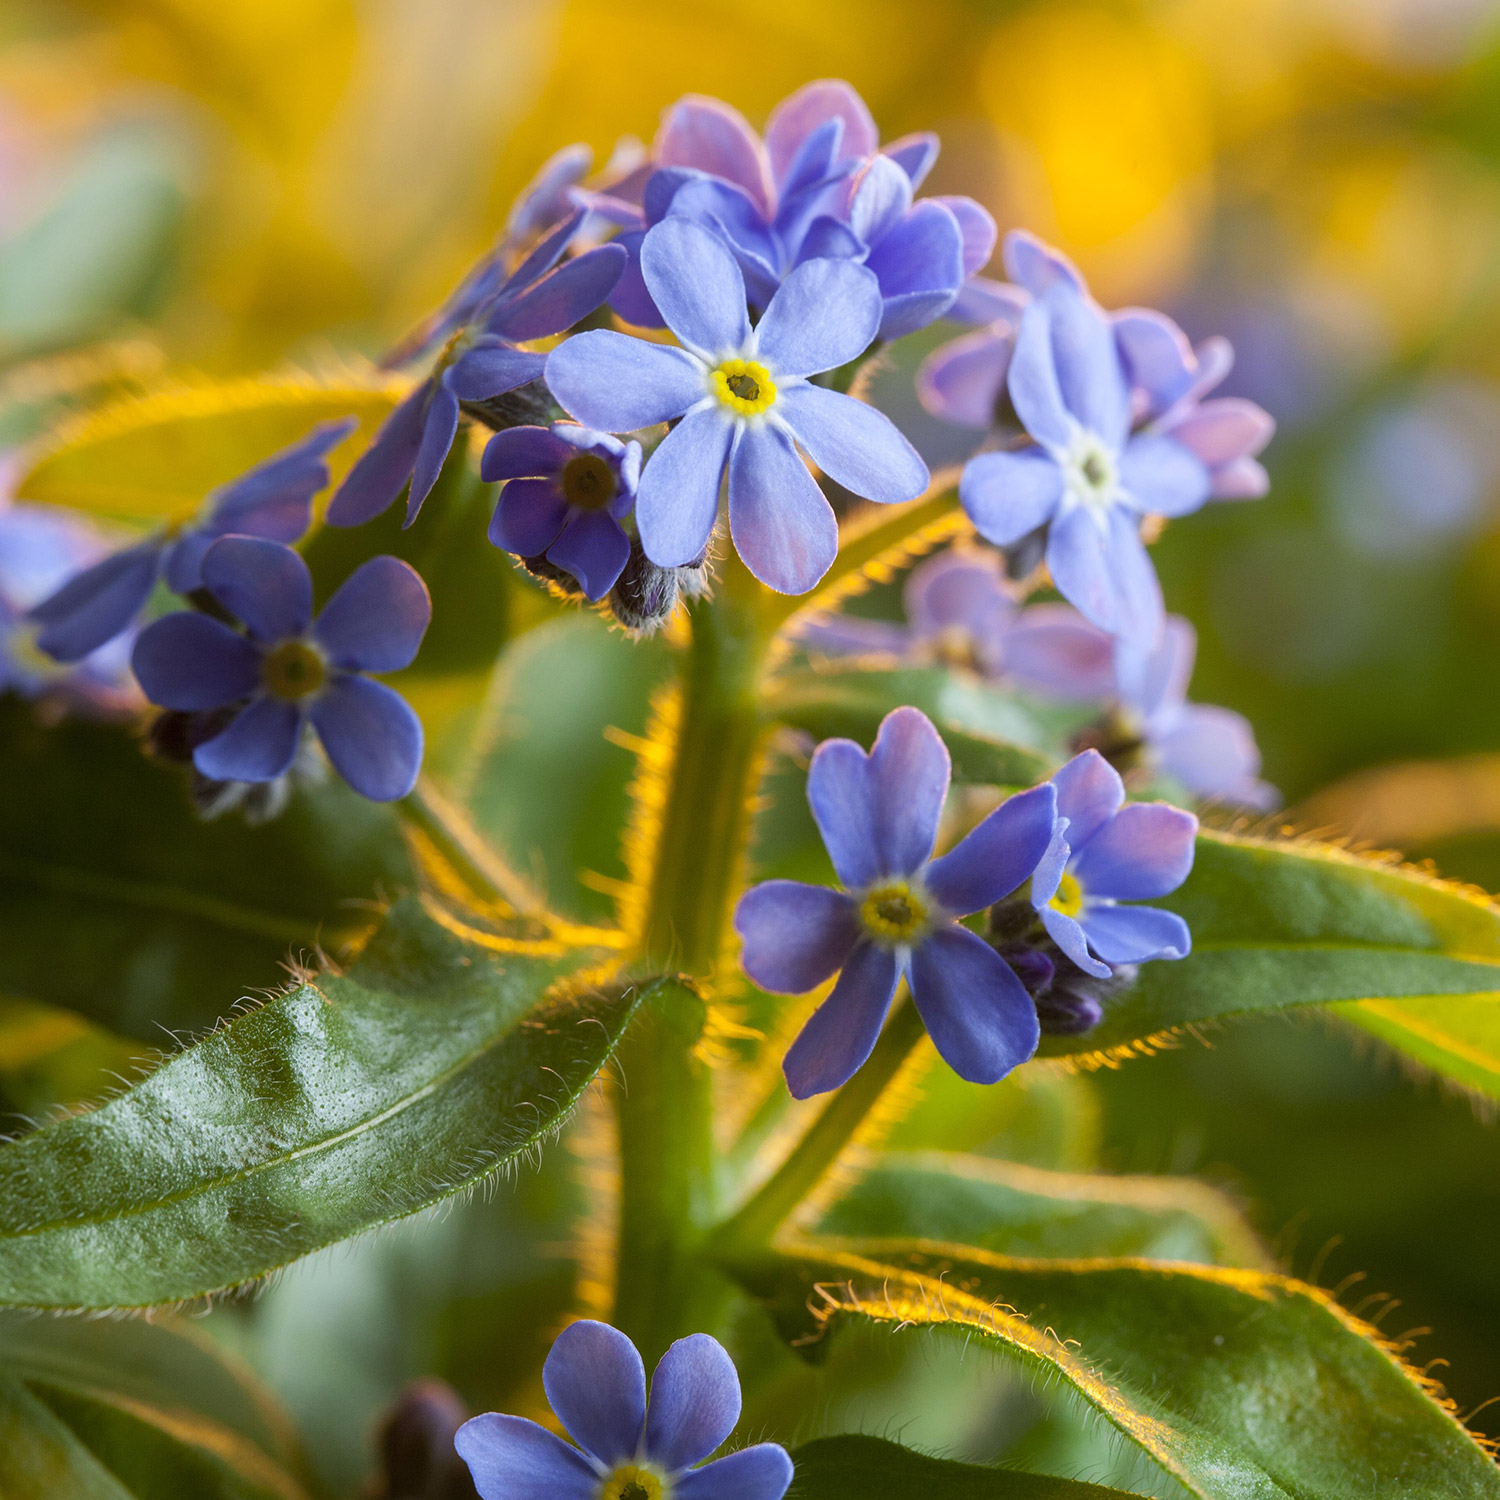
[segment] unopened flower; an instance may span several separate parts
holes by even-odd
[[[577,1446],[522,1417],[491,1413],[472,1418],[459,1429],[455,1443],[483,1500],[781,1500],[791,1481],[794,1465],[784,1449],[768,1442],[739,1450],[705,1465],[703,1461],[728,1438],[740,1416],[740,1381],[730,1356],[713,1337],[699,1333],[677,1341],[664,1353],[653,1375],[648,1404],[644,1365],[632,1341],[608,1324],[585,1320],[572,1323],[555,1341],[543,1368],[543,1384],[549,1404]]]
[[[703,555],[717,518],[720,487],[727,470],[730,529],[737,549],[752,573],[780,593],[805,593],[824,575],[838,551],[837,523],[829,503],[797,451],[798,443],[829,476],[858,495],[884,503],[912,499],[928,484],[927,466],[884,414],[858,400],[810,383],[807,377],[844,364],[866,350],[879,324],[881,294],[872,272],[846,261],[810,260],[788,276],[754,329],[748,321],[743,277],[723,244],[700,225],[672,218],[650,231],[641,251],[647,283],[682,347],[671,347],[600,329],[565,340],[547,359],[547,383],[564,407],[582,423],[620,433],[676,419],[676,424],[645,464],[636,503],[637,527],[648,557],[662,566],[690,566]]]
[[[948,751],[929,720],[916,708],[901,707],[885,717],[869,755],[850,740],[832,739],[818,746],[809,774],[807,798],[844,890],[779,879],[756,885],[741,898],[733,921],[744,943],[741,964],[753,982],[772,993],[804,993],[839,974],[833,990],[802,1030],[783,1063],[789,1089],[798,1099],[837,1088],[853,1076],[871,1053],[901,977],[908,978],[914,1003],[938,1051],[958,1075],[972,1082],[995,1083],[1034,1053],[1039,1035],[1034,1005],[1023,983],[995,950],[958,921],[1001,900],[1028,879],[1050,847],[1055,832],[1057,795],[1050,783],[1010,797],[943,857],[931,858],[951,771]]]
[[[573,423],[554,423],[548,428],[529,426],[504,429],[489,440],[480,468],[484,480],[504,482],[488,534],[495,545],[526,558],[543,557],[576,579],[586,597],[595,602],[612,589],[630,556],[630,541],[619,523],[634,505],[641,464],[641,446]]]
[[[132,657],[133,668],[149,699],[164,708],[193,713],[235,706],[226,728],[193,749],[193,764],[213,781],[263,782],[277,779],[293,764],[307,724],[311,724],[336,770],[355,790],[374,801],[396,800],[411,790],[421,765],[423,738],[420,721],[399,694],[364,674],[401,670],[414,659],[431,617],[427,586],[411,566],[391,556],[375,557],[357,568],[313,619],[311,578],[304,560],[290,548],[260,539],[232,535],[215,543],[202,560],[203,585],[220,605],[245,624],[245,635],[209,615],[184,610],[164,617],[142,630]]]

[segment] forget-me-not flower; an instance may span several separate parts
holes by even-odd
[[[626,264],[626,252],[617,245],[603,245],[558,264],[585,217],[579,209],[552,230],[509,276],[501,276],[497,257],[481,262],[444,309],[420,347],[429,349],[440,336],[449,339],[433,370],[393,411],[369,448],[353,466],[329,505],[327,521],[336,526],[359,526],[387,509],[409,482],[406,524],[411,525],[433,486],[457,434],[462,403],[488,401],[541,377],[546,357],[517,347],[518,343],[563,332],[604,303]]]
[[[1035,1008],[1026,987],[998,953],[958,920],[1002,900],[1030,877],[1053,843],[1058,793],[1050,782],[1010,797],[946,854],[931,858],[952,768],[947,750],[932,723],[917,709],[903,706],[885,717],[869,755],[848,739],[826,740],[814,753],[808,780],[808,801],[844,890],[779,879],[756,885],[740,899],[733,922],[743,941],[741,964],[752,981],[770,993],[804,993],[840,974],[831,994],[811,1017],[787,1054],[783,1068],[791,1093],[799,1099],[840,1087],[861,1067],[873,1049],[900,979],[907,977],[914,1003],[938,1051],[962,1079],[993,1084],[1034,1054],[1040,1036]]]
[[[700,1333],[676,1341],[662,1357],[652,1378],[648,1400],[644,1366],[636,1347],[623,1333],[601,1322],[582,1320],[569,1325],[556,1340],[543,1366],[543,1387],[551,1407],[577,1446],[523,1417],[494,1413],[474,1417],[460,1428],[454,1441],[483,1500],[781,1500],[791,1481],[794,1466],[784,1447],[766,1442],[702,1463],[730,1436],[742,1409],[739,1379],[731,1357],[713,1337]]]
[[[810,590],[829,568],[837,552],[839,529],[831,507],[797,451],[798,443],[826,474],[858,495],[880,502],[906,501],[920,494],[929,482],[926,465],[886,416],[861,401],[811,383],[807,377],[838,367],[863,352],[877,333],[881,303],[875,275],[850,261],[814,260],[799,266],[779,288],[758,325],[749,324],[743,279],[734,258],[713,234],[687,219],[668,219],[649,232],[640,251],[647,284],[682,347],[670,347],[602,329],[566,339],[547,359],[547,383],[561,404],[580,422],[605,431],[626,432],[680,418],[643,467],[636,505],[637,530],[647,555],[661,567],[687,566],[702,558],[715,524],[721,484],[727,470],[729,521],[734,544],[751,572],[776,591],[793,594]]]
[[[314,620],[311,576],[303,559],[289,547],[259,538],[232,536],[216,541],[202,560],[203,585],[221,605],[246,625],[245,635],[205,614],[185,610],[160,618],[140,633],[131,663],[150,701],[170,710],[194,712],[239,706],[227,727],[192,751],[195,768],[213,781],[270,782],[289,770],[309,722],[335,768],[354,789],[373,801],[392,801],[411,791],[420,767],[424,739],[420,722],[404,698],[366,673],[398,671],[413,661],[431,617],[430,597],[420,575],[402,560],[383,555],[366,561],[348,577]]]
[[[1166,895],[1179,887],[1191,872],[1198,821],[1191,813],[1164,803],[1125,803],[1125,789],[1119,774],[1096,750],[1088,750],[1070,760],[1054,777],[1059,829],[1031,881],[1031,900],[1049,936],[1076,966],[1094,977],[1108,978],[1114,965],[1185,957],[1192,946],[1187,923],[1177,914],[1154,907],[1129,904]]]
[[[77,662],[129,628],[138,618],[160,578],[175,592],[186,595],[201,586],[201,561],[212,543],[229,534],[256,536],[289,543],[301,538],[310,524],[313,497],[330,482],[326,456],[356,428],[356,417],[321,423],[306,436],[210,494],[199,517],[179,528],[170,528],[108,556],[75,575],[29,611],[39,626],[38,647],[61,662]]]
[[[595,602],[610,591],[628,561],[631,543],[619,523],[634,504],[641,466],[641,446],[567,421],[546,427],[526,426],[502,430],[489,440],[480,469],[484,480],[504,482],[488,534],[494,545],[527,558],[542,556],[574,577],[587,598]]]

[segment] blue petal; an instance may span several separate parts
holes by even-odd
[[[967,278],[948,314],[951,321],[973,325],[989,324],[1002,319],[1016,328],[1029,301],[1025,292],[1008,284],[977,275]]]
[[[1059,816],[1068,819],[1067,840],[1075,856],[1105,826],[1125,801],[1125,788],[1119,774],[1097,750],[1089,749],[1072,758],[1051,778],[1058,791],[1057,810]]]
[[[1102,962],[1090,952],[1084,930],[1076,920],[1049,906],[1041,909],[1040,914],[1044,927],[1062,952],[1086,973],[1098,978],[1109,978],[1113,972],[1108,964]]]
[[[1078,853],[1072,869],[1087,895],[1123,900],[1155,899],[1177,889],[1191,871],[1199,822],[1193,814],[1161,802],[1125,805]]]
[[[312,618],[312,579],[302,557],[286,545],[259,538],[230,536],[219,539],[206,553],[201,567],[205,585],[218,601],[246,625],[251,635],[265,641],[276,641],[305,634]]]
[[[1153,718],[1171,716],[1183,705],[1192,674],[1196,650],[1196,634],[1190,622],[1179,616],[1168,616],[1164,622],[1162,634],[1154,649],[1144,649],[1133,644],[1121,644],[1117,654],[1117,695],[1120,702],[1136,711],[1149,724]]]
[[[1048,906],[1058,891],[1072,853],[1067,841],[1069,822],[1067,818],[1058,816],[1053,826],[1052,837],[1031,878],[1029,892],[1031,904],[1039,912]]]
[[[1116,341],[1130,382],[1147,396],[1147,416],[1159,416],[1175,403],[1191,385],[1196,362],[1190,343],[1178,325],[1166,315],[1151,309],[1131,308],[1116,312],[1111,320]]]
[[[733,1453],[681,1476],[675,1481],[673,1489],[675,1500],[780,1500],[790,1485],[794,1470],[792,1461],[785,1449],[773,1443],[762,1443]]]
[[[868,246],[875,246],[893,230],[912,206],[913,191],[910,179],[904,170],[888,157],[878,154],[871,157],[854,181],[848,211],[849,224],[856,235]]]
[[[641,249],[641,268],[653,301],[668,325],[684,346],[712,362],[739,353],[748,339],[750,329],[743,276],[733,256],[718,237],[691,219],[671,217],[648,232]]]
[[[891,622],[870,620],[841,613],[816,613],[796,626],[796,638],[810,652],[825,656],[876,655],[904,657],[913,649],[913,633],[906,627]]]
[[[832,215],[817,215],[809,224],[798,245],[796,260],[797,264],[810,260],[823,258],[842,259],[861,259],[866,248],[848,225]]]
[[[754,886],[742,896],[734,912],[734,928],[743,941],[740,966],[757,986],[772,993],[799,994],[815,989],[843,966],[859,934],[854,901],[848,895],[828,888],[787,880],[772,880]]]
[[[933,201],[941,204],[953,215],[959,224],[962,236],[962,267],[965,278],[975,275],[986,265],[993,255],[998,233],[993,216],[973,198],[959,195],[938,195]]]
[[[946,747],[925,713],[908,705],[891,711],[882,721],[865,767],[873,817],[872,834],[880,877],[907,877],[917,872],[932,854],[951,775],[951,761]]]
[[[456,436],[460,412],[458,398],[448,386],[446,376],[435,388],[427,414],[413,469],[404,526],[412,524],[436,482]]]
[[[608,593],[620,576],[630,555],[630,543],[617,521],[607,512],[575,511],[547,552],[549,560],[573,575],[590,601],[597,601]]]
[[[150,701],[166,709],[194,711],[221,707],[249,696],[260,684],[260,653],[243,637],[216,619],[189,610],[168,615],[147,626],[136,640],[131,661],[132,669]]]
[[[1104,515],[1080,505],[1065,510],[1052,521],[1045,559],[1056,588],[1089,620],[1102,629],[1149,647],[1158,639],[1163,619],[1160,585],[1140,537],[1136,513],[1116,504]]]
[[[866,1061],[874,1047],[896,989],[900,969],[895,952],[861,940],[852,951],[832,992],[806,1023],[786,1055],[782,1068],[792,1097],[802,1100],[840,1087],[852,1077]]]
[[[741,428],[729,456],[729,520],[735,548],[751,573],[772,589],[785,594],[801,594],[813,588],[831,566],[838,549],[838,525],[831,507],[785,431],[765,423]],[[646,468],[638,510],[639,516],[656,458]],[[647,554],[658,559],[647,541]]]
[[[826,189],[836,162],[840,159],[844,125],[841,119],[830,118],[824,120],[804,136],[791,157],[778,166],[773,158],[773,172],[779,192],[779,201],[776,207],[778,227],[799,219],[799,207],[810,193]]]
[[[938,930],[913,951],[911,981],[912,998],[936,1049],[957,1075],[970,1083],[989,1084],[997,1082],[1033,1055],[1041,1038],[1035,1005],[1023,984],[996,951],[975,934],[957,925]]]
[[[1021,317],[1007,379],[1011,401],[1026,431],[1037,441],[1054,450],[1066,450],[1076,426],[1064,405],[1053,358],[1050,309],[1046,303],[1033,302]]]
[[[497,547],[524,557],[539,557],[556,541],[568,519],[568,506],[555,481],[551,479],[517,479],[506,483],[501,491],[488,531],[489,540]]]
[[[413,788],[422,763],[423,733],[420,720],[401,696],[383,684],[359,675],[338,676],[311,705],[310,717],[332,765],[357,792],[374,802],[394,801],[406,795]]]
[[[1056,788],[1046,783],[1008,798],[946,854],[933,861],[924,873],[925,884],[947,911],[962,917],[990,906],[1018,888],[1037,868],[1052,841],[1057,803]]]
[[[335,665],[346,670],[389,672],[405,669],[415,657],[431,619],[431,599],[423,579],[407,562],[384,554],[363,562],[338,588],[315,621],[313,635]]]
[[[1035,297],[1042,297],[1055,287],[1062,286],[1080,292],[1086,290],[1083,278],[1067,257],[1047,245],[1029,231],[1013,230],[1006,235],[1003,250],[1003,259],[1007,274]]]
[[[931,479],[927,467],[917,452],[885,414],[852,397],[811,384],[799,384],[786,390],[778,404],[782,419],[820,469],[856,495],[885,504],[912,500],[925,491]],[[839,264],[825,261],[817,265]]]
[[[1145,648],[1152,647],[1159,641],[1164,623],[1164,605],[1159,581],[1140,533],[1138,516],[1123,505],[1111,507],[1108,520],[1107,565],[1117,587],[1118,611],[1116,632],[1126,641]]]
[[[253,699],[220,734],[198,746],[193,753],[193,764],[201,774],[215,781],[266,782],[286,773],[295,758],[301,736],[303,716],[296,704],[264,695]]]
[[[453,1440],[456,1451],[468,1466],[482,1500],[594,1500],[600,1479],[580,1452],[539,1425],[519,1417],[491,1413],[473,1418],[461,1427]]]
[[[593,330],[568,338],[546,358],[546,382],[562,406],[579,422],[610,432],[630,432],[678,417],[709,394],[702,364],[685,351],[606,330]]]
[[[517,426],[497,432],[488,441],[481,461],[481,478],[490,482],[530,477],[555,475],[577,451],[545,426]]]
[[[37,637],[37,646],[60,662],[78,662],[128,628],[144,608],[161,568],[162,542],[151,540],[107,557],[73,577],[28,613],[43,626]]]
[[[1007,324],[970,333],[943,345],[924,360],[916,377],[917,393],[925,410],[950,424],[986,431],[997,422],[997,406],[1004,392],[1015,339],[1014,330]]]
[[[629,262],[609,299],[610,308],[626,322],[638,327],[654,329],[664,328],[665,324],[647,289],[640,265],[639,252],[646,230],[630,230],[620,235],[614,242],[627,251]]]
[[[990,452],[978,454],[967,463],[960,476],[959,493],[962,506],[981,535],[998,546],[1010,546],[1054,517],[1065,488],[1062,470],[1049,453],[1038,447],[1014,452]]]
[[[1077,611],[1066,605],[1044,604],[1024,609],[1005,633],[1003,661],[1006,675],[1021,686],[1061,701],[1088,702],[1110,698],[1115,688],[1116,639],[1088,623]]]
[[[646,1414],[646,1387],[644,1367],[639,1352],[627,1336],[601,1321],[579,1320],[566,1327],[555,1341],[544,1364],[543,1383],[548,1402],[570,1435],[606,1468],[637,1455],[642,1438]]]
[[[202,561],[208,549],[224,534],[237,533],[239,529],[232,525],[219,530],[199,529],[182,531],[166,546],[161,559],[161,571],[168,588],[174,593],[185,596],[202,587]],[[310,521],[311,498],[301,504]],[[302,533],[297,531],[288,540],[295,541]],[[246,530],[237,534],[266,534]]]
[[[581,183],[588,174],[593,160],[592,148],[582,143],[576,143],[560,149],[549,157],[516,199],[507,218],[506,229],[508,240],[523,241],[569,216],[573,207],[568,191]]]
[[[585,213],[579,208],[556,225],[526,256],[498,289],[499,298],[508,302],[517,298],[529,287],[553,268],[562,257],[584,221]],[[474,303],[475,311],[479,310],[479,303]]]
[[[628,252],[618,245],[606,244],[581,254],[557,268],[513,299],[502,302],[486,321],[488,330],[510,340],[523,341],[561,333],[600,307],[607,300],[628,264]]]
[[[423,382],[393,411],[366,452],[355,462],[329,504],[325,519],[331,525],[341,527],[359,526],[387,509],[410,478],[422,436],[425,411],[431,382]]]
[[[838,877],[847,890],[860,890],[876,882],[883,873],[874,831],[876,811],[865,752],[852,740],[838,738],[822,741],[812,758],[805,788],[810,808]]]
[[[1177,914],[1150,907],[1097,905],[1085,905],[1081,920],[1090,943],[1101,958],[1113,964],[1145,962],[1156,959],[1176,960],[1187,956],[1191,949],[1191,934],[1186,922]]]
[[[1130,426],[1129,392],[1111,326],[1103,311],[1084,294],[1062,286],[1047,293],[1053,361],[1063,403],[1084,428],[1100,436],[1114,451],[1122,447]]]
[[[889,294],[883,299],[882,314],[879,332],[880,340],[891,341],[926,327],[938,318],[949,314],[956,299],[955,291],[949,287],[935,290]]]
[[[940,154],[940,140],[936,134],[929,132],[915,132],[893,141],[884,148],[884,153],[899,164],[907,174],[914,189],[920,187]]]
[[[717,514],[720,485],[735,429],[718,408],[706,406],[687,415],[666,437],[644,466],[637,494],[636,519],[641,542],[648,556],[661,566],[684,566],[696,562],[706,549]]]
[[[697,1333],[675,1341],[663,1355],[652,1376],[644,1445],[646,1457],[670,1473],[686,1468],[706,1458],[728,1438],[738,1420],[741,1407],[740,1382],[733,1362],[723,1347],[709,1334]]]
[[[777,290],[756,329],[756,351],[775,377],[806,376],[836,368],[862,355],[876,335],[881,311],[879,284],[871,271],[848,260],[820,259],[807,261],[793,269]]]
[[[885,303],[880,326],[881,337],[888,339],[900,337],[930,323],[951,306],[964,279],[962,233],[953,213],[935,200],[922,200],[871,251],[865,263],[878,278]]]
[[[1120,459],[1120,482],[1132,497],[1138,510],[1173,518],[1189,514],[1199,509],[1209,497],[1211,482],[1208,467],[1199,456],[1174,438],[1160,434],[1143,434],[1130,440]]]
[[[481,337],[443,373],[442,384],[459,401],[484,401],[540,378],[545,370],[546,361],[543,355],[517,349],[497,337]]]

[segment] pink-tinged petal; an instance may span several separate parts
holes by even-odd
[[[297,552],[280,543],[260,538],[232,536],[219,539],[205,554],[202,565],[203,583],[219,602],[246,625],[252,635],[266,642],[305,634],[312,617],[312,579],[306,564]]]
[[[1101,701],[1112,696],[1115,688],[1116,639],[1088,622],[1071,605],[1043,604],[1025,608],[1005,633],[1002,663],[1005,674],[1021,687],[1055,699],[1073,702]]]
[[[519,1417],[490,1413],[466,1421],[454,1438],[455,1449],[468,1467],[481,1500],[593,1500],[601,1481],[582,1453],[537,1424]]]
[[[286,773],[295,757],[302,733],[302,713],[294,704],[266,696],[253,699],[220,734],[195,748],[193,759],[196,770],[213,781],[266,782]]]
[[[729,459],[729,520],[735,548],[751,572],[770,588],[785,594],[802,594],[813,588],[832,564],[838,549],[838,526],[831,507],[785,431],[767,424],[743,427],[736,437]],[[643,477],[638,517],[644,508],[646,487],[657,459],[653,458]]]
[[[965,278],[978,273],[990,260],[994,252],[998,234],[997,227],[991,214],[975,200],[967,196],[939,195],[934,200],[948,209],[958,222],[962,233],[963,255],[962,264]]]
[[[1003,638],[1016,609],[1005,581],[999,555],[990,551],[953,548],[929,558],[911,572],[903,589],[903,609],[918,642],[936,642],[948,632],[959,631],[975,646],[986,669],[999,667]]]
[[[1259,779],[1261,758],[1250,723],[1243,716],[1225,707],[1185,703],[1162,732],[1148,730],[1148,740],[1156,768],[1199,798],[1214,799],[1262,811],[1273,809],[1281,800],[1276,788]]]
[[[757,986],[772,993],[801,994],[817,987],[840,970],[860,933],[854,902],[847,894],[825,887],[778,879],[754,886],[741,898],[734,913],[734,926],[743,943],[740,966]]]
[[[1191,950],[1191,935],[1187,923],[1177,914],[1150,907],[1090,905],[1083,911],[1082,924],[1091,946],[1100,958],[1111,964],[1138,963],[1154,960],[1176,960],[1186,957]]]
[[[1145,395],[1143,417],[1156,417],[1168,410],[1190,387],[1197,369],[1197,360],[1189,341],[1176,322],[1157,310],[1131,307],[1116,311],[1111,317],[1115,338],[1130,383]]]
[[[1268,493],[1270,485],[1269,477],[1264,467],[1255,459],[1247,457],[1233,460],[1212,470],[1210,497],[1221,500],[1236,500],[1259,499]]]
[[[1275,433],[1275,420],[1255,403],[1239,398],[1219,398],[1202,403],[1167,428],[1169,435],[1192,451],[1208,466],[1215,467],[1243,457],[1253,457],[1261,452]]]
[[[717,99],[689,94],[667,109],[653,147],[653,159],[662,167],[689,167],[727,179],[747,191],[768,218],[773,194],[765,152],[753,129],[737,110]]]
[[[1033,1056],[1041,1037],[1036,1008],[1024,985],[999,955],[977,935],[958,925],[938,930],[913,951],[911,978],[912,999],[938,1052],[958,1076],[972,1083],[993,1084]]]
[[[728,1438],[739,1418],[741,1407],[740,1385],[735,1365],[721,1344],[707,1333],[694,1333],[671,1344],[653,1372],[646,1422],[645,1451],[649,1458],[670,1473],[690,1467],[706,1458]]]
[[[800,384],[788,389],[778,403],[781,418],[807,453],[824,473],[858,496],[881,503],[897,503],[911,500],[924,493],[930,481],[929,470],[917,451],[884,413],[848,395],[810,384]]]
[[[988,431],[997,421],[997,408],[1006,390],[1006,380],[1015,343],[1015,328],[1002,321],[946,343],[929,355],[919,368],[916,380],[917,394],[924,408],[933,415],[956,426]]]
[[[707,547],[717,514],[721,482],[735,430],[718,407],[705,406],[688,414],[664,439],[644,466],[637,494],[636,517],[640,538],[648,557],[664,568],[694,564]]]
[[[1059,251],[1049,246],[1027,230],[1011,230],[1004,239],[1003,260],[1008,277],[1023,287],[1034,297],[1041,297],[1055,287],[1062,286],[1080,292],[1087,290],[1083,278],[1071,261]]]
[[[1013,452],[985,452],[970,460],[961,473],[958,492],[962,506],[983,538],[999,546],[1009,546],[1053,519],[1064,491],[1064,475],[1055,460],[1044,449],[1036,448]]]
[[[1051,779],[1058,792],[1057,814],[1069,820],[1066,838],[1075,855],[1106,825],[1125,800],[1124,786],[1118,772],[1095,750],[1090,749],[1076,756],[1064,765]]]
[[[883,148],[884,154],[898,163],[907,174],[915,191],[920,187],[934,165],[940,153],[940,140],[936,134],[929,132],[915,132],[899,138]]]
[[[1198,825],[1195,815],[1166,803],[1132,803],[1120,809],[1077,853],[1071,868],[1088,896],[1122,900],[1148,900],[1168,894],[1180,886],[1192,869]]]
[[[986,908],[1018,889],[1036,870],[1052,843],[1057,815],[1057,789],[1048,782],[1008,798],[971,831],[953,849],[930,864],[923,877],[928,888],[948,912],[961,917]]]
[[[838,118],[843,125],[839,154],[844,157],[866,157],[878,149],[878,130],[868,108],[856,90],[844,80],[823,79],[806,84],[778,104],[772,112],[766,128],[765,141],[772,172],[778,182],[784,180],[805,140],[828,120]]]
[[[1192,674],[1196,650],[1196,634],[1190,622],[1179,616],[1167,616],[1161,638],[1154,649],[1144,649],[1122,642],[1117,653],[1116,672],[1118,697],[1122,703],[1138,712],[1149,725],[1156,716],[1170,716],[1184,702]]]
[[[416,656],[431,619],[431,600],[425,581],[407,562],[384,554],[366,561],[336,590],[316,620],[313,634],[334,664],[349,671],[392,672],[407,668]]]
[[[637,1455],[646,1420],[646,1379],[640,1354],[627,1336],[603,1322],[581,1319],[567,1326],[555,1341],[543,1366],[543,1386],[549,1405],[575,1441],[607,1468]]]
[[[839,1087],[853,1077],[872,1052],[900,978],[896,953],[864,940],[855,946],[831,994],[809,1019],[787,1053],[782,1067],[791,1095],[802,1100]]]

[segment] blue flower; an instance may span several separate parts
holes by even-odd
[[[533,426],[504,429],[488,441],[480,469],[484,480],[504,482],[488,534],[497,547],[527,558],[542,556],[577,579],[586,597],[595,602],[610,592],[631,554],[629,540],[619,523],[634,505],[641,464],[640,443],[622,443],[611,435],[561,421],[548,428]]]
[[[30,610],[30,618],[42,627],[36,639],[40,648],[59,661],[76,663],[130,627],[137,620],[160,577],[175,592],[186,595],[201,586],[201,560],[215,540],[229,534],[257,536],[288,543],[300,540],[310,524],[313,497],[330,482],[325,456],[356,428],[356,417],[320,424],[305,437],[209,495],[200,518],[179,529],[165,531],[108,556],[74,576]]]
[[[931,858],[950,777],[950,756],[930,721],[916,708],[902,707],[886,715],[869,756],[849,739],[825,740],[813,757],[808,783],[808,800],[844,891],[779,879],[762,883],[741,897],[733,921],[743,941],[742,966],[753,982],[772,993],[804,993],[840,974],[832,992],[808,1021],[784,1061],[790,1093],[801,1099],[839,1087],[859,1069],[872,1051],[900,979],[907,977],[915,1005],[940,1055],[967,1081],[992,1084],[1033,1055],[1040,1036],[1035,1008],[1023,983],[995,950],[957,920],[997,903],[1029,878],[1053,843],[1058,798],[1050,783],[1010,797],[943,857]]]
[[[553,1411],[577,1444],[576,1448],[536,1423],[516,1416],[491,1413],[473,1418],[460,1428],[454,1441],[483,1500],[781,1500],[792,1479],[793,1463],[784,1449],[770,1442],[739,1450],[706,1465],[701,1462],[728,1438],[740,1416],[741,1400],[738,1375],[728,1353],[709,1335],[698,1333],[673,1343],[655,1368],[648,1401],[643,1361],[631,1340],[607,1324],[586,1320],[573,1323],[557,1338],[543,1367],[543,1387]]]
[[[401,670],[414,659],[432,614],[426,584],[408,564],[387,555],[368,560],[349,576],[314,621],[310,572],[298,553],[273,541],[232,535],[215,543],[201,561],[203,586],[248,629],[244,636],[209,615],[184,610],[151,623],[138,638],[131,663],[150,701],[170,710],[194,712],[239,706],[227,728],[193,750],[194,766],[213,781],[261,782],[277,779],[293,764],[307,723],[311,723],[335,769],[361,794],[375,801],[394,801],[411,790],[421,764],[423,739],[420,721],[398,693],[362,674]]]
[[[509,276],[502,276],[499,253],[480,263],[441,311],[415,352],[427,352],[444,336],[448,340],[434,368],[391,414],[368,450],[357,460],[329,505],[327,520],[335,526],[359,526],[387,509],[410,482],[405,525],[411,525],[430,491],[457,435],[461,403],[490,400],[539,378],[544,370],[545,356],[515,347],[517,343],[562,332],[599,307],[612,290],[626,263],[626,252],[616,244],[597,247],[558,265],[585,216],[577,210],[548,234]]]
[[[878,327],[881,296],[873,273],[848,261],[809,260],[788,277],[753,330],[747,317],[744,281],[734,260],[715,235],[688,220],[670,219],[649,232],[640,252],[648,286],[683,347],[670,347],[599,329],[566,340],[547,359],[547,382],[557,399],[581,423],[621,433],[681,418],[646,463],[635,510],[641,543],[651,560],[667,568],[695,563],[704,553],[716,520],[721,482],[728,471],[729,522],[735,546],[752,573],[778,592],[805,593],[824,575],[837,553],[838,531],[832,508],[797,452],[797,443],[834,480],[865,498],[888,503],[913,498],[927,486],[928,472],[918,454],[883,414],[860,401],[809,382],[807,377],[844,364],[866,350]]]
[[[1121,904],[1165,896],[1183,883],[1192,867],[1198,822],[1192,814],[1164,803],[1125,804],[1125,789],[1119,775],[1097,751],[1087,750],[1070,761],[1052,778],[1057,794],[1058,833],[1032,878],[1031,900],[1051,938],[1072,962],[1088,974],[1107,979],[1114,965],[1185,957],[1192,947],[1189,929],[1180,915],[1153,907]]]

